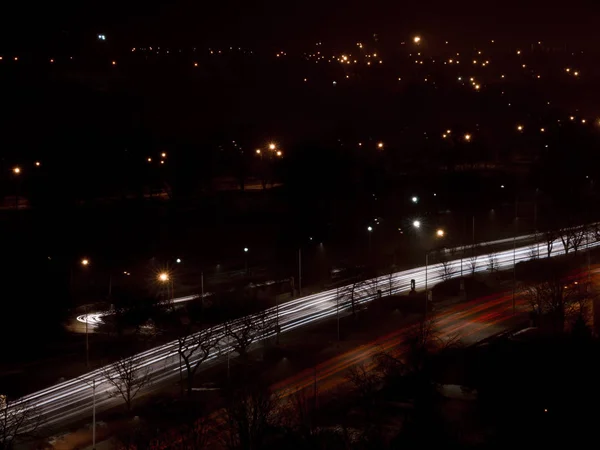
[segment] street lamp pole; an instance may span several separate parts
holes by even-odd
[[[299,295],[301,295],[302,281],[302,272],[301,253],[301,248],[299,248],[298,251],[298,287]]]
[[[201,298],[202,304],[204,301],[204,275],[202,270],[201,275]]]
[[[516,306],[515,298],[516,280],[516,236],[517,235],[513,236],[513,288],[512,297],[513,315],[515,314]]]
[[[85,343],[86,347],[86,366],[89,370],[90,365],[89,364],[89,343],[88,322],[89,319],[88,314],[88,306],[86,303],[85,308],[85,331],[86,339]]]
[[[425,278],[425,304],[424,323],[427,319],[428,305],[428,257],[429,253],[426,253],[426,257]]]
[[[96,384],[95,377],[92,381],[93,397],[93,415],[92,436],[92,449],[95,450],[96,440],[96,397],[95,399],[96,393]]]
[[[338,343],[339,345],[340,337],[340,326],[339,307],[339,287],[336,292],[336,310],[337,330],[337,335]]]

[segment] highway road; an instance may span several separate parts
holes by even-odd
[[[533,243],[538,236],[534,234],[516,236],[514,239],[510,238],[491,241],[479,245],[480,249],[484,247],[497,247],[501,246],[512,245],[513,241],[522,245],[525,243]],[[91,327],[89,332],[93,332],[93,327],[103,322],[104,317],[113,313],[109,310],[104,311],[97,311],[79,315],[76,318],[77,322],[83,324],[87,323]],[[182,304],[199,298],[199,295],[189,295],[173,299],[173,304]],[[468,246],[460,246],[446,251],[451,252],[467,251],[471,248]],[[203,297],[208,297],[212,295],[212,293],[205,293]],[[261,284],[265,285],[271,284],[269,281]],[[84,332],[85,328],[80,328],[80,331]]]
[[[47,425],[59,428],[84,417],[91,415],[92,403],[92,380],[96,380],[96,400],[97,410],[103,410],[123,403],[121,397],[114,397],[114,388],[104,381],[102,367],[85,374],[77,378],[62,382],[23,397],[15,402],[37,407],[45,417]],[[333,316],[338,312],[336,299],[338,290],[332,289],[286,302],[265,312],[269,316],[278,321],[281,333]],[[179,380],[178,342],[176,340],[135,355],[135,362],[139,368],[150,371],[154,386]],[[424,289],[426,277],[429,288],[442,280],[442,264],[439,263],[394,273],[391,281],[393,293],[409,293],[411,279],[415,280],[417,289]],[[224,324],[212,328],[209,333],[220,341],[217,349],[198,370],[223,362],[231,351],[231,345],[224,336]],[[498,269],[511,268],[515,262],[531,259],[531,244],[496,253]],[[373,279],[367,286],[356,290],[355,295],[359,302],[369,302],[377,295],[372,288],[376,285],[387,293],[390,282],[388,275],[377,280]],[[488,255],[483,255],[478,258],[477,272],[487,271]],[[564,253],[562,242],[558,239],[554,242],[553,257]],[[457,259],[451,262],[455,270],[452,276],[459,276],[458,267],[461,261]],[[600,244],[594,241],[589,243],[589,247]],[[540,243],[540,247],[543,251],[546,243]]]
[[[420,331],[420,323],[400,327],[365,344],[352,347],[316,365],[300,371],[271,385],[271,390],[276,393],[281,402],[279,406],[284,409],[291,405],[287,401],[289,397],[302,390],[306,399],[312,399],[316,388],[319,403],[333,399],[330,394],[337,395],[352,388],[347,378],[348,371],[352,366],[363,365],[368,372],[376,368],[376,356],[382,352],[401,359],[408,349],[406,341]],[[514,326],[517,321],[512,313],[512,293],[505,292],[446,307],[438,313],[432,326],[433,335],[443,344],[456,336],[460,337],[460,344],[469,345],[499,334]],[[156,440],[150,448],[154,450],[172,448],[177,444],[190,446],[193,442],[186,442],[186,437],[173,429],[166,432]],[[221,434],[227,430],[226,413],[222,408],[209,415],[211,422],[215,427],[210,439],[218,442],[225,437]],[[524,310],[525,304],[522,298],[517,297],[517,309]]]

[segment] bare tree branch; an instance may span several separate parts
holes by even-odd
[[[26,438],[33,437],[45,420],[36,404],[29,401],[24,401],[18,400],[7,402],[5,396],[0,396],[0,450],[7,450],[12,449],[19,440]]]
[[[128,411],[130,411],[132,406],[133,401],[142,388],[151,384],[150,367],[141,367],[136,361],[134,356],[119,359],[114,363],[102,369],[102,375],[109,384],[114,387],[114,391],[110,394],[113,396],[121,396],[125,403]]]
[[[178,338],[178,352],[185,365],[186,369],[187,393],[191,395],[194,377],[198,369],[216,350],[219,342],[218,335],[213,327],[198,332],[192,333],[190,327],[187,327],[187,332]]]
[[[440,277],[441,277],[443,281],[447,281],[451,279],[455,272],[455,267],[453,262],[448,260],[445,260],[441,261],[440,273]]]
[[[279,397],[263,386],[249,383],[242,387],[228,392],[225,407],[227,425],[226,442],[227,447],[233,449],[256,449],[261,448],[269,427],[273,426],[276,420],[276,411],[279,404]]]
[[[497,257],[495,253],[490,253],[488,257],[487,263],[487,267],[489,271],[493,273],[494,272],[499,270],[499,266]]]

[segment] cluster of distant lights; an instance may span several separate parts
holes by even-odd
[[[166,152],[162,152],[160,155],[160,163],[161,165],[164,164],[167,157],[167,153]],[[153,162],[153,158],[149,156],[149,157],[145,158],[148,163],[152,163]]]
[[[273,154],[278,157],[283,157],[283,153],[282,150],[278,149],[277,144],[276,144],[272,142],[268,144],[266,148],[267,152],[264,150],[258,147],[255,151],[256,154],[262,157],[263,154],[269,154],[268,152],[272,152],[270,154]]]
[[[11,172],[15,175],[20,175],[24,172],[23,171],[22,167],[17,165],[17,166],[12,167]],[[39,167],[41,166],[41,162],[39,161],[35,161],[34,164],[35,167]]]
[[[342,64],[354,64],[358,63],[358,59],[354,59],[351,54],[341,54],[343,55],[329,57],[327,61],[336,60]],[[364,56],[367,60],[367,65],[371,65],[371,60],[376,61],[381,64],[384,61],[380,59],[379,60],[375,59],[379,55],[375,52],[371,54],[364,54]],[[481,90],[482,84],[474,78],[476,77],[469,77],[469,81],[472,87],[476,91]],[[473,65],[481,65],[483,68],[491,64],[489,59],[482,60],[476,59],[472,60]],[[580,77],[580,71],[568,67],[564,69],[566,73],[574,77]],[[321,54],[321,50],[307,56],[310,57],[317,58],[317,62],[321,59],[325,59],[325,56]],[[452,58],[445,60],[443,64],[460,64],[459,60]],[[422,41],[421,36],[413,36],[412,41],[415,45],[419,45]],[[467,142],[472,139],[472,135],[469,133],[465,133],[462,138]],[[106,41],[106,34],[98,34],[96,38],[100,41]],[[276,57],[288,56],[286,52],[282,50],[276,53]],[[360,50],[364,50],[364,44],[361,42],[357,42],[356,45]],[[441,135],[445,140],[450,134],[450,129]],[[209,49],[210,54],[216,53],[221,54],[222,50],[217,50]],[[517,125],[517,131],[521,132],[525,130],[523,125]],[[383,149],[383,142],[379,142],[376,147],[379,149]],[[163,153],[163,159],[159,161],[162,165],[165,163],[164,159],[167,155]],[[520,56],[523,52],[518,48],[515,53]],[[458,75],[458,81],[463,83],[463,77]],[[117,62],[112,59],[111,65],[116,66]],[[423,64],[423,60],[416,60],[415,62],[419,64]],[[198,67],[198,62],[193,62],[193,67]],[[20,58],[16,56],[12,59],[17,62]],[[152,163],[152,158],[148,156],[147,161]],[[571,121],[575,120],[575,116],[569,116]],[[477,51],[477,55],[482,55],[482,50]],[[586,119],[581,119],[582,124],[586,124]],[[277,151],[277,156],[282,156],[281,151]],[[316,46],[322,46],[322,42],[317,42]],[[55,59],[49,59],[50,63],[54,63]],[[545,132],[545,128],[541,128],[539,132]],[[527,64],[522,64],[522,68],[526,68]],[[337,85],[337,81],[333,81],[333,86]],[[504,79],[505,75],[501,74],[500,78]],[[152,51],[154,49],[150,46],[148,50]],[[541,78],[541,75],[537,74],[536,78]],[[398,81],[402,81],[402,77],[398,77]],[[600,119],[595,122],[600,125]],[[307,82],[308,78],[304,78],[303,81]],[[424,82],[430,81],[425,77]],[[2,61],[4,57],[0,56],[0,61]],[[460,57],[460,52],[455,55]],[[140,50],[146,50],[146,48],[140,48]],[[420,56],[422,52],[418,52],[418,56]],[[494,44],[494,39],[490,41]],[[541,46],[541,41],[537,43]],[[230,46],[230,50],[235,49]],[[347,74],[345,78],[350,78]],[[39,166],[39,161],[35,164]],[[137,50],[134,47],[132,51]],[[447,40],[445,44],[449,44]],[[160,46],[156,48],[160,50]],[[240,46],[237,50],[241,50]],[[361,142],[358,146],[362,146]],[[17,174],[21,172],[13,172]]]
[[[320,50],[315,53],[309,54],[304,54],[306,59],[316,58],[316,63],[327,58],[327,62],[337,61],[342,64],[357,64],[360,60],[350,54],[342,54],[339,56],[326,57]],[[383,59],[378,59],[378,54],[374,52],[371,54],[364,54],[359,57],[369,66],[373,63],[383,64]],[[483,67],[490,65],[490,60],[472,59],[473,65],[479,65]],[[580,71],[567,67],[564,71],[576,78],[580,76]],[[481,83],[473,81],[473,77],[471,77],[471,84],[474,90],[479,91],[482,87]],[[443,61],[443,64],[461,64],[458,59],[451,58]],[[419,35],[412,37],[412,42],[417,46],[421,45],[422,39]],[[133,47],[132,52],[137,50],[146,51],[146,50],[155,51],[153,47],[141,47],[139,48]],[[222,50],[209,48],[209,54],[223,54]],[[274,55],[278,58],[287,56],[287,52],[281,50]],[[105,34],[97,34],[97,40],[104,42],[107,38]],[[230,46],[229,50],[242,51],[246,53],[244,48]],[[356,44],[360,51],[364,49],[364,44],[358,41]],[[109,63],[113,66],[117,66],[117,61],[113,60]],[[414,62],[421,65],[425,62],[421,59]],[[199,62],[192,62],[193,67],[199,67]],[[53,57],[48,60],[52,64],[56,61]],[[481,56],[483,51],[478,50],[476,55]],[[522,69],[528,68],[526,64],[521,64]],[[12,59],[17,62],[20,58],[16,56]],[[522,51],[517,49],[516,54],[521,55]],[[541,75],[536,73],[535,78],[540,79]],[[316,46],[322,46],[322,42],[317,42]],[[428,76],[424,81],[429,82],[431,81]],[[332,85],[337,86],[337,81],[333,81]],[[160,53],[160,47],[156,47],[156,51]],[[457,80],[462,81],[463,77],[459,76]],[[308,78],[303,78],[304,83],[308,81]],[[500,78],[504,79],[506,75],[502,74]],[[344,77],[349,80],[349,74]],[[421,56],[421,52],[418,52],[417,56]],[[539,40],[538,45],[543,44]],[[4,58],[0,56],[0,62]],[[403,80],[399,76],[398,81]],[[491,39],[491,43],[496,42]],[[448,45],[448,40],[444,42]],[[166,53],[170,53],[167,48]],[[457,57],[461,53],[456,53]],[[249,51],[250,55],[254,52]]]

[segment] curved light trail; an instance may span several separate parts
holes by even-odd
[[[101,368],[87,373],[78,378],[62,382],[23,397],[12,404],[23,402],[38,408],[45,417],[47,425],[63,425],[91,413],[92,401],[92,380],[96,379],[96,404],[99,411],[122,403],[121,399],[112,395],[114,388],[104,381]],[[341,307],[336,304],[340,288],[328,290],[289,301],[255,315],[257,320],[262,320],[266,317],[278,323],[281,333],[333,316],[339,311],[347,311],[350,307],[347,302]],[[377,296],[377,289],[396,294],[409,292],[411,279],[414,279],[418,290],[424,288],[426,275],[429,289],[443,279],[442,264],[438,263],[423,267],[415,268],[368,280],[355,289],[354,293],[357,303],[369,302]],[[180,362],[178,355],[178,341],[173,341],[135,355],[134,360],[138,367],[149,370],[154,386],[177,380],[179,376]],[[221,362],[232,349],[231,342],[226,338],[224,323],[213,327],[210,331],[211,336],[219,342],[217,349],[198,369],[202,370]],[[513,249],[494,253],[499,270],[510,268],[516,263],[531,259],[531,244]],[[478,256],[476,272],[485,272],[490,254]],[[556,239],[553,245],[552,257],[564,254],[564,248],[561,239]],[[105,313],[97,313],[79,317],[83,321],[88,320],[93,323],[97,323]],[[455,268],[452,277],[459,277],[460,258],[449,262]],[[580,249],[597,246],[600,242],[594,240],[588,244],[582,243]],[[179,302],[192,300],[194,296],[175,299]],[[545,242],[540,242],[539,247],[545,251]],[[463,264],[468,263],[470,259],[464,259]],[[268,335],[273,335],[276,331],[271,331]],[[242,326],[239,320],[236,326]],[[185,366],[180,369],[185,372]]]

